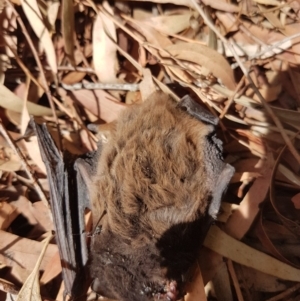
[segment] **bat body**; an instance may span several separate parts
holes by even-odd
[[[116,123],[108,141],[100,143],[97,151],[78,158],[74,157],[67,153],[62,157],[47,129],[46,125],[40,125],[30,122],[36,131],[42,156],[46,166],[50,190],[50,203],[56,230],[56,238],[62,264],[62,274],[67,294],[76,299],[84,295],[89,284],[88,269],[93,280],[92,286],[93,290],[106,297],[123,301],[146,301],[151,300],[174,301],[183,296],[185,283],[189,280],[189,272],[197,257],[199,249],[211,223],[215,219],[219,209],[222,195],[235,171],[231,166],[223,162],[221,141],[216,137],[214,129],[218,120],[187,95],[177,104],[165,94],[157,92],[141,105],[135,105],[125,111]],[[86,242],[84,212],[87,207],[92,210],[94,229],[89,253]]]
[[[189,270],[196,260],[198,252],[209,226],[216,216],[220,207],[221,197],[235,171],[231,166],[223,162],[221,141],[215,135],[215,126],[218,120],[203,109],[189,97],[185,97],[178,104],[165,94],[158,92],[142,104],[133,106],[122,113],[115,126],[108,141],[100,145],[100,150],[92,163],[94,171],[87,183],[93,214],[94,232],[92,238],[90,271],[94,281],[92,285],[93,290],[106,297],[126,301],[167,300],[176,300],[184,295],[184,285],[188,278]]]

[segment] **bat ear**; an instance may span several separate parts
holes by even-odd
[[[208,208],[208,214],[214,219],[216,219],[221,203],[221,199],[224,192],[225,192],[228,185],[235,171],[234,167],[230,165],[225,163],[223,169],[217,179],[214,189],[212,193],[212,200]]]
[[[207,110],[200,105],[200,104],[195,101],[188,95],[185,95],[180,101],[177,106],[192,116],[203,122],[207,124],[210,124],[216,126],[218,123],[218,118],[213,115]]]

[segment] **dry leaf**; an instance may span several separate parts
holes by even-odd
[[[145,101],[150,95],[156,91],[155,86],[153,82],[152,75],[149,69],[143,69],[143,79],[140,84],[140,91],[142,96],[142,100]]]
[[[260,177],[256,179],[251,187],[248,192],[243,199],[238,209],[236,209],[227,222],[225,228],[227,233],[234,237],[238,239],[242,239],[243,237],[250,228],[260,209],[259,207],[261,203],[265,200],[271,181],[272,169],[267,162],[267,167],[264,174]]]
[[[3,159],[0,159],[0,170],[7,171],[16,171],[21,169],[22,167],[21,161],[18,155],[9,147],[3,147],[2,150]]]
[[[188,61],[202,66],[209,70],[214,76],[221,80],[222,83],[230,89],[234,90],[236,84],[234,79],[233,72],[230,66],[224,57],[214,50],[203,45],[198,44],[186,43],[177,43],[179,44],[171,45],[164,49],[177,59]],[[166,55],[165,53],[161,53],[162,57]]]
[[[40,294],[39,275],[40,266],[50,241],[53,237],[53,235],[48,233],[48,237],[42,242],[43,246],[43,247],[33,270],[26,280],[21,289],[17,297],[16,301],[42,301]]]
[[[279,95],[282,91],[282,89],[281,85],[273,85],[271,86],[264,86],[261,88],[259,90],[261,94],[267,102],[271,102],[277,100],[279,96]],[[259,99],[256,94],[253,98],[254,99],[259,101]]]
[[[57,251],[51,260],[50,260],[45,268],[45,270],[40,280],[41,285],[43,285],[49,282],[60,274],[62,270],[60,256],[58,251]]]
[[[288,110],[272,106],[271,107],[274,112],[282,121],[291,125],[299,129],[300,131],[299,121],[300,115],[300,111]]]
[[[262,272],[286,280],[295,281],[300,282],[300,270],[299,270],[279,261],[268,255],[256,250],[233,238],[224,232],[216,226],[212,226],[209,231],[207,236],[204,242],[204,246],[205,246],[225,257],[230,259],[235,262],[239,263],[248,267],[250,267]]]
[[[252,0],[255,1],[257,3],[265,5],[278,6],[281,4],[280,1],[274,0]]]
[[[1,198],[0,200],[0,230],[6,230],[18,215],[19,214],[14,206],[10,204],[5,201],[1,201]]]
[[[278,167],[278,171],[283,175],[292,183],[298,185],[296,186],[300,186],[300,176],[297,175],[292,171],[282,164],[279,164]]]
[[[184,30],[189,27],[190,23],[190,19],[192,15],[189,11],[188,13],[186,13],[175,15],[166,15],[154,17],[149,18],[145,20],[141,20],[141,23],[143,23],[153,27],[159,31],[166,34],[176,34]]]
[[[270,23],[274,28],[283,30],[284,32],[284,27],[281,23],[277,16],[277,13],[275,12],[270,12],[266,11],[265,7],[262,5],[258,5],[259,8],[263,14]]]
[[[61,5],[60,2],[54,1],[48,1],[48,5],[47,16],[50,26],[51,24],[53,28],[54,27],[56,19],[57,19],[58,14],[60,6]]]
[[[42,244],[39,242],[25,238],[20,237],[10,233],[0,230],[0,262],[5,265],[10,267],[10,275],[18,281],[22,283],[26,280],[29,275],[34,268],[42,249]],[[49,261],[52,259],[55,253],[58,250],[56,245],[50,244],[47,249],[44,257],[41,264],[41,270],[44,270]]]
[[[104,14],[100,12],[97,16],[94,24],[93,31],[93,59],[95,70],[100,82],[105,83],[115,83],[118,81],[116,77],[117,66],[116,53],[117,49],[115,44],[117,40],[116,33],[116,29],[114,23]],[[108,12],[112,14],[113,12],[107,1],[103,2],[103,6]]]
[[[47,57],[48,63],[53,73],[56,74],[57,72],[57,68],[56,57],[54,48],[49,31],[48,30],[43,21],[42,15],[39,8],[38,4],[36,0],[21,0],[21,4],[25,14],[30,24],[36,35],[40,39],[40,43],[43,48],[45,52]]]
[[[0,106],[6,109],[16,112],[21,113],[23,109],[23,100],[18,97],[6,87],[5,86],[0,84]],[[27,109],[29,114],[35,116],[52,115],[52,113],[51,109],[46,107],[35,104],[29,101],[27,103]],[[61,112],[57,112],[59,116],[60,114],[61,116]]]
[[[20,161],[21,160],[8,159],[10,160],[0,160],[0,170],[2,171],[13,172],[17,171],[21,169],[22,165]]]
[[[62,81],[64,84],[71,85],[75,84],[82,81],[86,75],[86,74],[87,73],[83,72],[74,71],[69,73],[65,76],[63,77]]]
[[[172,0],[172,4],[177,5],[188,6],[192,6],[192,2],[191,4],[190,0]],[[154,3],[170,3],[170,0],[153,0],[155,1],[151,1]],[[140,0],[133,0],[133,2],[140,2]]]
[[[103,120],[107,122],[112,122],[110,121],[116,120],[120,112],[127,106],[115,99],[103,90],[97,90],[93,91],[89,90],[77,90],[70,92],[70,97],[79,103],[94,114]]]
[[[27,222],[32,226],[36,227],[43,232],[53,230],[53,225],[51,213],[50,208],[47,208],[45,204],[41,201],[33,203],[28,200],[25,196],[19,195],[17,200],[9,202],[16,208],[16,214],[22,214],[22,216],[26,218]],[[13,189],[7,190],[17,195],[20,193],[20,189],[15,189],[11,188]]]
[[[231,13],[235,12],[240,13],[240,8],[237,6],[231,3],[227,2],[223,0],[216,1],[212,0],[203,0],[203,2],[204,4],[209,6],[217,10],[223,11],[226,12],[231,12]]]

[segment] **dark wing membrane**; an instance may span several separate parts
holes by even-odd
[[[90,207],[88,197],[87,188],[84,182],[76,164],[70,154],[66,154],[62,157],[53,140],[45,124],[41,125],[37,124],[32,120],[31,123],[35,130],[37,136],[42,158],[46,166],[47,173],[50,191],[50,203],[56,231],[56,239],[60,255],[62,266],[62,275],[65,286],[65,292],[74,298],[84,295],[88,287],[88,278],[86,268],[88,258],[88,254],[85,229],[84,214],[85,209]]]

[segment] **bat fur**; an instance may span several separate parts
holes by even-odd
[[[190,268],[196,260],[198,252],[209,226],[216,216],[219,209],[222,193],[226,188],[235,169],[222,161],[222,144],[215,134],[216,119],[188,97],[178,104],[165,94],[156,91],[144,104],[135,105],[123,112],[113,128],[110,139],[101,145],[101,155],[97,160],[95,171],[88,185],[92,206],[94,229],[92,239],[90,271],[94,281],[91,287],[98,293],[109,298],[127,301],[165,300],[174,301],[182,297]]]

